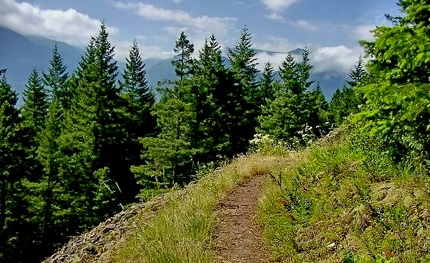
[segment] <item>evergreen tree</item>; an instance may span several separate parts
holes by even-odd
[[[24,121],[24,125],[31,130],[30,135],[32,139],[36,138],[43,128],[44,128],[47,111],[49,106],[48,97],[47,91],[36,69],[33,69],[30,75],[28,82],[24,91],[24,103],[22,107],[22,114]],[[35,146],[37,146],[37,143],[31,143]]]
[[[52,57],[50,61],[50,66],[47,73],[43,72],[43,81],[46,86],[49,90],[50,94],[50,101],[58,99],[61,104],[65,109],[69,109],[69,102],[71,98],[72,94],[70,94],[70,90],[68,90],[69,86],[65,84],[67,84],[68,74],[66,70],[66,66],[63,64],[63,60],[58,50],[57,44],[53,47]]]
[[[258,72],[257,65],[255,57],[256,53],[251,44],[252,37],[247,27],[243,27],[240,37],[234,48],[229,50],[228,57],[230,64],[230,71],[236,83],[237,88],[236,101],[239,105],[241,113],[239,113],[241,117],[238,121],[235,131],[231,136],[234,141],[233,145],[237,145],[237,153],[244,152],[248,147],[248,142],[252,139],[257,123],[256,117],[260,115],[260,106],[262,103],[261,95],[258,89],[258,85],[256,77]]]
[[[360,123],[361,127],[372,136],[376,136],[397,161],[411,156],[426,159],[430,158],[430,115],[428,106],[430,102],[429,93],[429,82],[430,62],[428,58],[430,54],[427,46],[430,40],[429,28],[430,8],[428,1],[406,0],[400,0],[399,5],[403,14],[399,17],[395,18],[388,16],[393,23],[393,26],[380,26],[373,30],[375,41],[362,42],[366,52],[371,58],[367,66],[372,79],[372,83],[361,88],[366,99],[366,107],[356,118]]]
[[[130,166],[143,164],[144,159],[141,161],[140,155],[143,150],[142,144],[139,142],[139,138],[147,137],[155,134],[156,118],[150,113],[155,102],[154,96],[147,84],[146,77],[145,65],[142,60],[137,42],[134,41],[130,51],[129,56],[126,60],[126,67],[122,75],[124,81],[119,83],[122,93],[122,97],[125,101],[125,105],[123,125],[127,133],[127,139],[125,147],[123,147],[123,155],[126,156],[126,160],[123,164],[124,166],[123,177],[128,177],[128,181],[121,184],[126,195],[126,200],[130,201],[134,199],[138,192],[136,179],[131,173]]]
[[[142,154],[144,159],[148,160],[146,164],[138,166],[133,166],[132,169],[138,179],[138,183],[144,188],[167,186],[177,183],[182,183],[189,180],[189,173],[191,170],[192,159],[195,153],[192,148],[190,143],[191,127],[188,120],[193,118],[190,104],[186,103],[174,96],[164,95],[167,97],[155,106],[155,116],[157,116],[157,128],[159,131],[158,137],[150,137],[142,138],[141,141],[145,149]]]
[[[362,56],[360,55],[354,67],[350,72],[348,75],[350,79],[351,80],[347,80],[347,84],[351,87],[355,87],[364,85],[369,78],[369,76],[364,66],[364,60]]]
[[[121,156],[121,148],[124,144],[125,136],[121,123],[120,113],[122,101],[119,95],[119,89],[116,85],[117,67],[113,58],[114,54],[114,48],[109,42],[105,24],[102,23],[98,36],[92,39],[87,47],[85,56],[81,60],[74,84],[74,95],[71,102],[71,108],[65,119],[65,128],[58,141],[61,150],[59,170],[61,178],[67,183],[65,190],[76,198],[71,202],[71,213],[69,233],[72,233],[80,228],[85,229],[118,209],[117,199],[121,197],[120,191],[116,189],[118,184],[120,189],[123,178],[121,172],[122,165],[117,165],[124,161],[125,156]]]
[[[17,101],[17,94],[13,92],[4,75],[0,77],[0,227],[3,231],[0,231],[0,261],[5,262],[9,262],[18,261],[20,257],[25,230],[23,226],[24,222],[20,215],[25,214],[25,204],[22,202],[20,190],[20,182],[25,176],[25,165],[23,165],[26,157],[22,147],[22,134],[20,129],[21,123],[21,118],[18,110],[15,106]]]
[[[262,115],[259,117],[260,127],[258,131],[272,135],[274,138],[284,140],[295,146],[303,145],[309,141],[309,137],[320,137],[326,128],[322,125],[326,122],[327,116],[326,110],[327,104],[319,86],[314,90],[309,89],[314,81],[309,81],[310,73],[312,67],[309,62],[309,52],[307,48],[303,50],[302,59],[299,63],[295,62],[293,56],[290,52],[281,65],[279,73],[282,82],[275,86],[275,99],[262,108]]]
[[[269,102],[274,100],[275,98],[275,90],[274,86],[276,85],[275,78],[274,68],[270,62],[267,62],[264,67],[263,71],[262,76],[259,83],[260,97],[262,98],[261,107]]]
[[[142,138],[141,142],[145,149],[142,155],[147,161],[145,165],[135,166],[132,169],[138,179],[140,185],[144,187],[150,187],[154,182],[161,183],[159,179],[167,185],[186,182],[190,180],[189,176],[191,172],[195,153],[193,149],[197,146],[196,132],[198,126],[195,115],[196,104],[195,95],[191,91],[191,84],[190,79],[194,65],[194,60],[191,56],[194,51],[194,46],[187,38],[183,31],[176,42],[174,50],[176,54],[175,58],[172,62],[179,80],[173,82],[173,89],[162,89],[163,97],[161,101],[157,104],[154,110],[154,114],[157,118],[157,125],[156,129],[160,133],[155,137]]]
[[[195,94],[198,105],[196,108],[196,122],[198,126],[197,138],[199,143],[197,148],[199,151],[198,161],[213,161],[222,156],[230,156],[236,151],[230,136],[231,131],[237,126],[237,122],[233,122],[233,117],[238,116],[232,111],[241,106],[233,101],[236,95],[232,91],[233,83],[233,79],[223,64],[222,57],[221,48],[215,36],[211,35],[210,39],[205,41],[203,48],[199,53],[195,74],[192,81],[195,87],[191,94]]]
[[[193,68],[194,59],[191,57],[194,51],[194,46],[188,39],[184,32],[181,32],[180,36],[176,42],[174,50],[175,54],[175,58],[173,59],[172,64],[175,68],[175,72],[181,82],[192,74]]]
[[[370,77],[364,67],[364,59],[360,56],[356,64],[349,74],[349,78],[350,78],[347,82],[349,86],[345,86],[341,89],[337,89],[333,95],[330,104],[329,108],[330,116],[334,125],[339,126],[344,121],[346,117],[359,112],[361,106],[365,104],[364,96],[358,87],[365,85],[370,82]]]

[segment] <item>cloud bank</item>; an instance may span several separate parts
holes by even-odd
[[[28,35],[45,37],[50,39],[57,40],[73,45],[83,46],[88,43],[89,39],[97,33],[100,27],[100,21],[89,17],[88,15],[80,13],[74,9],[60,10],[46,9],[42,9],[37,6],[25,2],[19,3],[14,0],[0,0],[0,25],[8,28],[24,35]],[[118,29],[112,27],[108,27],[108,31],[112,34],[118,33]]]

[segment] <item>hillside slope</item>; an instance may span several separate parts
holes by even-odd
[[[260,221],[264,226],[266,238],[269,240],[275,261],[286,262],[430,262],[430,181],[426,170],[414,169],[413,164],[394,165],[384,153],[366,146],[372,144],[343,134],[338,134],[334,137],[328,138],[300,153],[300,157],[272,175],[273,179],[271,184],[267,186],[261,205],[259,216]]]
[[[43,262],[209,262],[216,262],[215,246],[216,208],[221,200],[236,186],[248,178],[258,175],[267,174],[287,161],[284,157],[276,157],[256,155],[242,157],[202,178],[184,189],[171,192],[155,198],[148,203],[136,205],[122,212],[102,223],[91,231],[75,238]]]
[[[300,152],[292,152],[273,144],[262,147],[260,153],[242,157],[180,190],[176,190],[155,198],[150,202],[136,205],[108,220],[89,232],[73,239],[45,262],[211,262],[230,260],[237,262],[250,262],[248,257],[264,262],[430,262],[430,179],[417,170],[392,165],[382,153],[363,148],[342,132],[337,132]],[[256,222],[261,225],[269,250],[259,238],[259,229],[251,226]],[[249,184],[265,185],[263,193],[247,188]],[[260,199],[258,213],[253,207],[253,201]],[[247,251],[252,246],[256,251]],[[251,177],[250,183],[244,184]]]

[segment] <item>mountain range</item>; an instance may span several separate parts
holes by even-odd
[[[76,69],[81,58],[85,51],[81,48],[69,45],[65,43],[40,37],[30,37],[22,35],[9,29],[0,27],[0,69],[7,69],[6,74],[6,79],[13,89],[18,92],[21,96],[32,70],[46,71],[49,67],[49,63],[52,56],[52,51],[55,44],[57,44],[58,50],[62,57],[65,66],[70,73]],[[175,79],[175,73],[171,63],[171,59],[144,59],[147,79],[150,86],[155,88],[160,80]],[[335,90],[343,86],[345,82],[345,75],[333,70],[325,70],[327,71],[316,73],[312,73],[311,78],[320,84],[321,88],[327,99],[329,99]],[[270,55],[283,53],[285,52],[276,52],[258,49],[255,49],[256,53],[265,53]],[[120,74],[125,66],[124,62],[117,62]],[[289,52],[297,55],[301,53],[301,49],[296,49]]]

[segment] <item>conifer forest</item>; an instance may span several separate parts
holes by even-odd
[[[252,140],[267,136],[293,149],[305,147],[347,121],[359,127],[362,133],[379,138],[380,148],[398,162],[409,160],[426,166],[430,157],[430,137],[429,87],[430,49],[429,4],[425,1],[399,0],[404,17],[388,17],[392,25],[377,27],[373,32],[375,40],[360,43],[364,49],[364,57],[358,58],[344,85],[327,101],[316,81],[310,78],[312,66],[308,55],[313,51],[304,47],[299,58],[289,52],[279,69],[266,62],[262,73],[258,69],[251,34],[247,27],[243,28],[235,44],[226,54],[228,61],[223,60],[222,50],[215,35],[208,36],[201,51],[196,49],[183,31],[173,45],[175,56],[172,61],[177,77],[173,80],[160,80],[158,87],[149,87],[146,80],[145,63],[136,41],[131,46],[124,71],[120,72],[114,59],[115,47],[110,43],[106,25],[102,23],[97,35],[91,38],[76,70],[72,71],[65,67],[60,51],[54,45],[48,71],[41,72],[36,69],[29,75],[21,107],[17,106],[18,95],[7,82],[7,70],[0,73],[0,262],[24,262],[30,253],[35,263],[48,256],[72,237],[87,230],[133,203],[146,200],[173,187],[181,187],[199,178],[204,170],[248,152]]]

